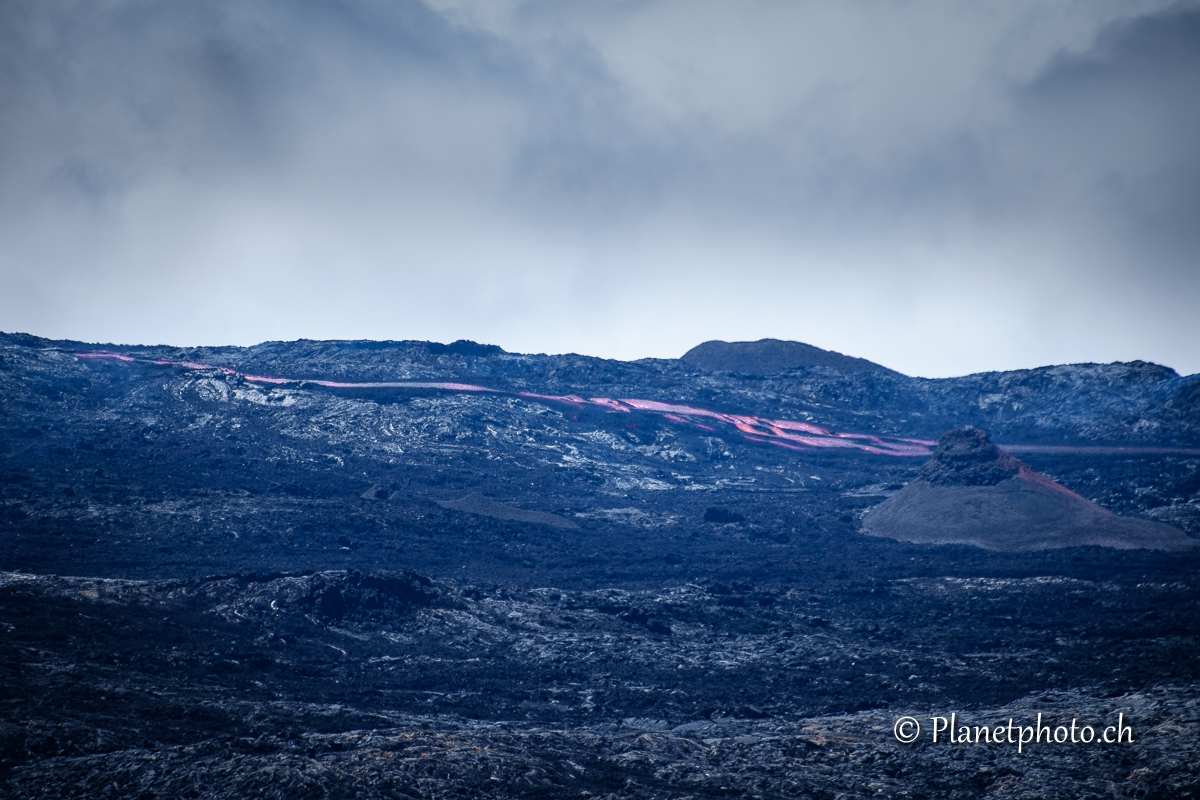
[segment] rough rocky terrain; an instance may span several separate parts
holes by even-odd
[[[723,372],[680,361],[613,362],[576,356],[525,356],[474,343],[293,342],[241,349],[97,346],[7,334],[0,337],[0,778],[6,797],[1194,797],[1200,794],[1199,555],[1091,547],[1008,553],[960,545],[927,546],[861,535],[861,515],[915,481],[943,431],[973,424],[1040,473],[1107,510],[1200,537],[1200,418],[1196,380],[1150,364],[1070,365],[935,381],[824,365]],[[933,743],[933,718],[953,714],[970,726],[1069,724],[1130,727],[1132,743]],[[899,743],[892,725],[906,715],[924,725],[916,743]]]

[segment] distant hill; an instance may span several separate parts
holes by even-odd
[[[768,338],[753,342],[728,342],[717,340],[705,342],[691,349],[680,358],[682,362],[708,371],[750,375],[771,375],[802,367],[827,367],[846,373],[863,373],[868,372],[895,375],[899,373],[865,359],[849,356],[802,343]]]

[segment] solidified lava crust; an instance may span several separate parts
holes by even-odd
[[[1192,797],[1200,795],[1200,554],[1088,546],[1017,553],[862,536],[862,515],[946,465],[854,448],[795,450],[749,435],[721,419],[790,420],[822,430],[920,443],[970,425],[1019,450],[1025,465],[1111,513],[1165,523],[1179,536],[1200,536],[1200,416],[1187,413],[1196,380],[1150,364],[1072,365],[927,382],[802,348],[721,349],[722,359],[745,352],[753,369],[706,361],[613,362],[574,356],[525,356],[471,343],[294,342],[246,348],[103,348],[0,333],[0,795],[16,798],[539,798]],[[953,744],[929,740],[932,718],[953,713],[975,727],[1030,723],[1129,724],[1134,740],[1116,746]],[[980,436],[959,434],[957,470],[972,491],[1011,482],[1011,471]],[[892,725],[906,715],[925,726],[915,744],[897,742]],[[570,398],[642,398],[642,406],[570,402]],[[682,406],[726,416],[689,418],[655,409]],[[307,377],[308,382],[253,383],[245,375]],[[75,357],[103,350],[129,359]]]

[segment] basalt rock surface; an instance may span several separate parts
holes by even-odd
[[[327,571],[304,575],[250,575],[200,580],[143,581],[0,574],[0,621],[5,627],[0,777],[6,798],[357,797],[641,798],[726,797],[1190,797],[1200,788],[1200,694],[1194,650],[1195,582],[1146,584],[1133,577],[879,580],[867,577],[830,586],[686,584],[646,591],[527,589],[437,581],[421,575]],[[1048,727],[1128,727],[1127,741],[1020,742],[1019,735],[975,743],[974,727],[1035,726],[1040,715]],[[971,726],[970,741],[932,741],[936,718],[953,714],[959,726]],[[892,726],[902,715],[917,718],[924,732],[912,745],[897,742]],[[358,601],[326,609],[330,593]]]
[[[674,359],[625,363],[575,356],[526,356],[471,342],[290,342],[243,348],[118,347],[0,334],[0,795],[16,798],[462,797],[537,798],[1191,797],[1200,793],[1200,702],[1196,631],[1200,615],[1200,554],[1091,546],[1009,552],[860,535],[862,515],[917,482],[937,491],[994,491],[1032,470],[1109,512],[1156,523],[1191,542],[1200,536],[1200,419],[1191,413],[1197,380],[1148,363],[1060,366],[934,381],[828,364],[715,371]],[[970,726],[1032,725],[1039,713],[1056,725],[1130,725],[1134,741],[1110,745],[932,742],[933,718],[953,714]],[[935,437],[967,424],[985,429],[1020,461],[997,458],[987,442],[969,436],[923,471]],[[897,742],[892,726],[900,716],[917,717],[924,731],[913,745]]]

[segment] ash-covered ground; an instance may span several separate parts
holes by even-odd
[[[1113,512],[1163,521],[1200,536],[1200,383],[1151,364],[1081,365],[930,381],[831,360],[759,375],[712,371],[689,361],[610,362],[574,356],[523,356],[469,344],[303,342],[206,350],[100,347],[11,335],[0,337],[0,780],[8,797],[1186,797],[1200,795],[1200,555],[1083,548],[1001,554],[964,546],[919,546],[861,535],[859,517],[917,476],[925,443],[951,427],[979,425],[1033,468]],[[969,726],[1017,724],[1129,725],[1133,743],[932,743],[931,717],[951,715]],[[897,742],[892,724],[909,715],[925,727],[915,744]],[[367,385],[402,383],[467,384],[475,390]]]

